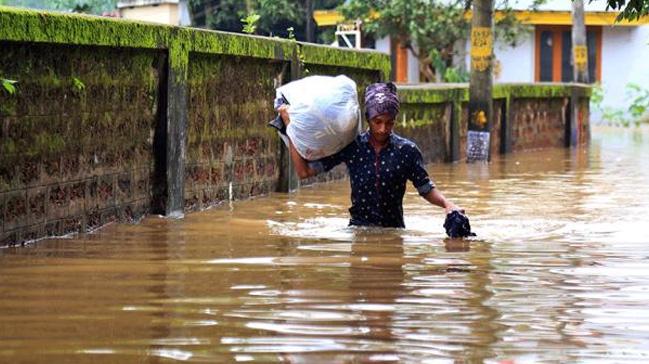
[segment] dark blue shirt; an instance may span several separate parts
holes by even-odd
[[[369,140],[369,132],[363,132],[351,143],[339,152],[331,156],[310,163],[311,167],[319,172],[328,171],[340,163],[345,162],[350,177],[352,206],[349,210],[351,215],[350,225],[392,227],[405,227],[404,223],[402,202],[406,187],[406,181],[410,180],[422,196],[428,193],[435,187],[424,167],[422,155],[417,146],[411,141],[395,134],[390,135],[388,143],[377,154]]]

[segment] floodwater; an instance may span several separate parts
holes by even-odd
[[[434,165],[429,168],[441,190],[469,213],[477,237],[466,241],[444,239],[442,210],[428,205],[410,189],[404,203],[407,229],[347,229],[348,182],[321,185],[289,195],[280,194],[221,206],[174,221],[151,216],[138,225],[111,225],[95,233],[38,242],[26,247],[0,249],[0,363],[248,362],[281,363],[511,363],[558,362],[647,363],[649,357],[649,129],[595,128],[591,145],[577,150],[557,149],[517,153],[493,161],[490,165]]]

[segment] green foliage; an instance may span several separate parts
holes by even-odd
[[[607,4],[607,9],[619,10],[620,12],[616,20],[618,21],[625,20],[636,20],[644,16],[649,15],[649,0],[627,0],[606,0]]]
[[[467,39],[470,28],[470,23],[465,16],[467,3],[463,0],[446,1],[440,0],[351,0],[339,9],[348,21],[362,20],[364,32],[379,38],[390,36],[398,40],[401,45],[408,48],[418,59],[421,72],[427,81],[443,80],[448,67],[453,67],[453,59],[457,52],[455,48],[456,44]],[[498,10],[503,9],[505,16],[496,22],[496,38],[504,40],[507,44],[515,45],[518,40],[528,29],[517,20],[506,1],[498,5]]]
[[[247,34],[254,34],[256,30],[257,26],[258,25],[256,25],[259,20],[261,16],[253,12],[240,20],[243,24],[243,32]]]
[[[496,21],[494,29],[495,38],[512,47],[516,47],[521,38],[521,35],[526,34],[532,31],[533,27],[523,23],[518,20],[515,15],[515,12],[511,7],[505,6],[498,10],[502,16]]]
[[[192,18],[192,26],[235,32],[246,32],[241,28],[241,23],[249,14],[254,13],[259,15],[255,30],[256,34],[288,38],[286,28],[293,27],[297,39],[303,40],[306,24],[306,19],[313,16],[306,13],[305,1],[300,0],[191,0],[189,2]],[[313,0],[315,9],[331,9],[343,3],[345,0]]]
[[[190,4],[193,16],[192,25],[214,29],[235,32],[242,32],[241,21],[249,17],[249,14],[257,14],[259,18],[255,23],[255,33],[265,35],[275,35],[286,37],[285,29],[289,26],[296,26],[304,24],[304,10],[299,1],[295,0],[249,0],[245,1],[237,0],[191,0]]]
[[[76,77],[72,77],[73,83],[73,88],[78,92],[85,90],[85,85],[80,79]]]
[[[646,114],[649,109],[649,89],[643,89],[640,85],[633,83],[627,85],[627,95],[631,96],[631,102],[627,110],[631,117],[635,120],[640,120]]]
[[[462,69],[455,67],[449,67],[445,69],[443,78],[444,82],[453,83],[460,83],[469,82],[470,74],[466,71]]]
[[[591,105],[595,110],[599,110],[602,115],[602,121],[610,125],[627,127],[631,125],[638,126],[640,123],[649,121],[649,115],[647,115],[649,110],[649,89],[644,89],[640,86],[634,83],[626,84],[626,100],[630,100],[626,108],[618,108],[603,105],[604,97],[604,91],[601,85],[597,85],[593,90],[591,98]]]
[[[16,87],[14,85],[19,81],[0,78],[3,88],[9,95],[14,95],[16,91]]]
[[[300,45],[298,43],[297,45],[297,53],[298,61],[300,65],[300,67],[303,71],[305,75],[310,73],[309,69],[305,67],[305,56]],[[293,27],[288,27],[290,28],[287,28],[288,35],[288,39],[296,43],[296,39]]]
[[[419,61],[420,69],[428,81],[435,81],[435,68],[439,69],[440,61],[448,66],[452,65],[453,49],[456,41],[467,38],[469,25],[464,16],[463,3],[458,1],[450,2],[419,0],[350,0],[340,9],[345,18],[351,21],[359,19],[363,22],[363,31],[378,38],[389,36],[396,38],[402,46],[409,48]]]
[[[4,0],[4,5],[23,7],[47,10],[55,10],[82,13],[99,14],[103,12],[116,10],[117,0]]]

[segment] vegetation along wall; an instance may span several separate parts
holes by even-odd
[[[76,15],[57,14],[0,8],[0,162],[0,246],[13,245],[37,238],[91,230],[112,221],[135,221],[150,212],[173,216],[214,205],[229,199],[240,199],[276,191],[284,192],[299,186],[290,168],[288,154],[274,131],[265,125],[275,116],[272,106],[276,86],[309,75],[347,75],[357,82],[360,96],[366,85],[388,78],[390,70],[389,56],[377,52],[344,50],[290,41]],[[567,138],[578,129],[583,142],[588,132],[587,104],[588,90],[574,85],[508,85],[495,87],[495,116],[492,151],[500,152],[566,144]],[[397,131],[418,141],[427,161],[454,161],[463,159],[467,120],[466,104],[468,93],[466,85],[402,86],[399,91],[403,104]],[[572,99],[585,106],[577,121],[572,121],[568,109]],[[307,183],[344,177],[344,168],[340,167]]]

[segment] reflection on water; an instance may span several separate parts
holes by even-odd
[[[514,154],[485,165],[435,165],[429,169],[445,193],[468,210],[478,237],[469,241],[444,239],[441,210],[426,205],[411,188],[405,198],[406,229],[348,229],[349,190],[346,182],[305,189],[295,195],[274,195],[186,216],[182,221],[150,217],[139,225],[112,225],[95,233],[67,239],[42,241],[26,248],[0,249],[0,362],[243,362],[247,361],[295,363],[372,362],[528,363],[536,362],[646,362],[649,353],[649,235],[644,231],[649,224],[649,145],[643,145],[648,130],[596,129],[591,147],[575,150],[548,150]]]

